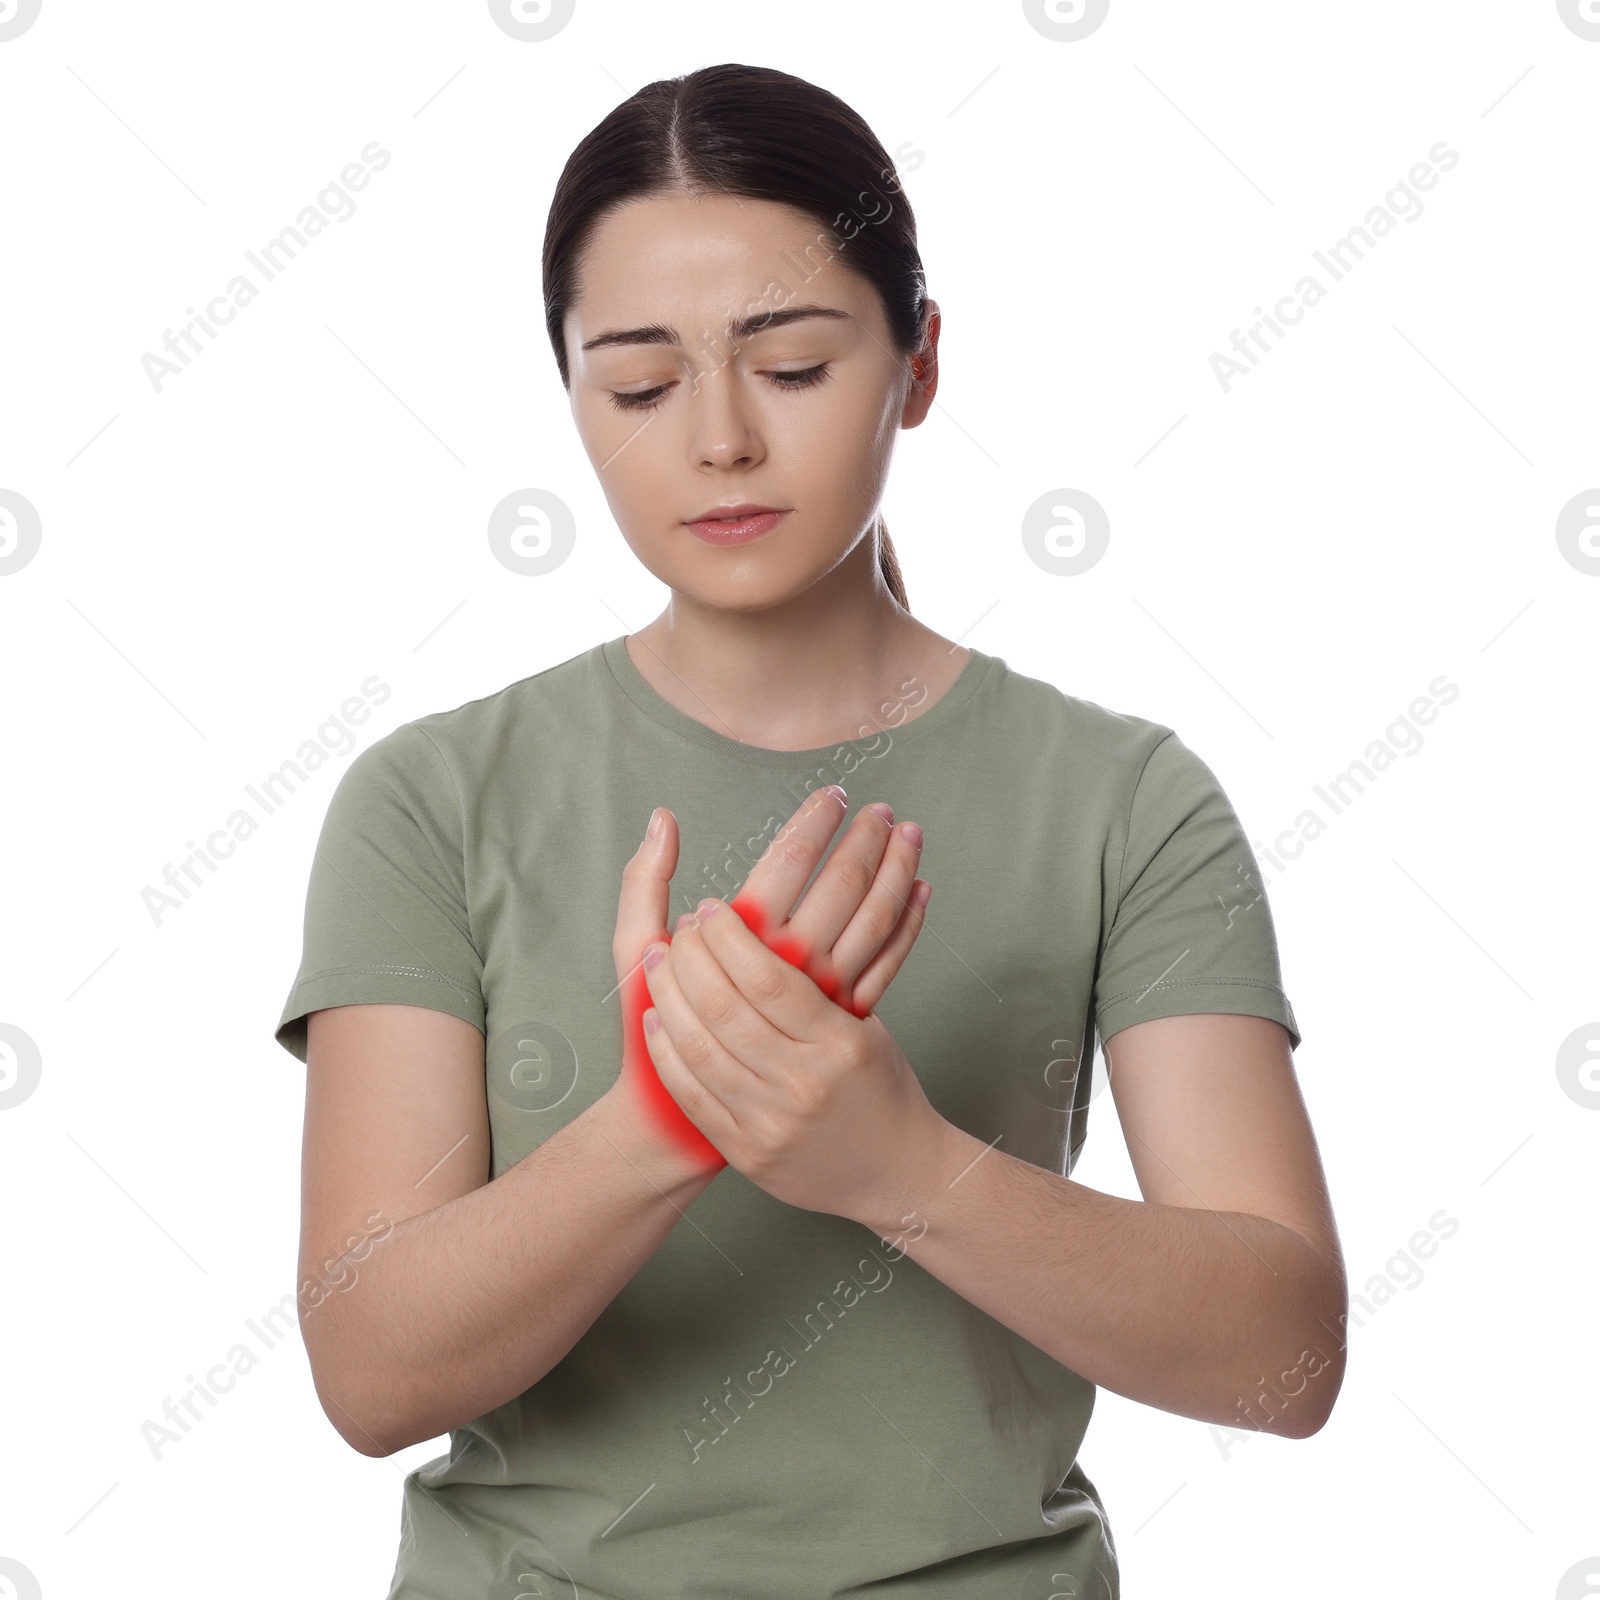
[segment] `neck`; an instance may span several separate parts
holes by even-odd
[[[809,749],[865,737],[905,719],[908,695],[925,705],[957,675],[967,653],[950,655],[947,642],[912,618],[890,595],[877,568],[876,541],[867,536],[807,592],[782,606],[746,612],[708,606],[676,591],[663,614],[626,641],[631,659],[647,681],[666,701],[731,738],[776,750]]]

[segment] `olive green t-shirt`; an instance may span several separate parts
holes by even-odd
[[[935,886],[925,929],[877,1009],[940,1114],[984,1142],[1056,1173],[1070,1173],[1086,1135],[1095,1042],[1146,1018],[1205,1011],[1271,1017],[1300,1039],[1281,981],[1274,929],[1249,842],[1215,775],[1169,728],[1074,697],[975,650],[952,686],[926,710],[927,685],[906,679],[853,742],[785,753],[740,743],[678,710],[651,689],[618,637],[490,695],[400,726],[354,758],[332,797],[310,871],[302,960],[275,1037],[303,1062],[307,1013],[349,1003],[400,1002],[444,1011],[482,1028],[495,1178],[605,1093],[621,1070],[622,1022],[611,946],[621,877],[657,804],[674,811],[681,835],[668,925],[708,894],[728,900],[808,791],[839,782],[850,813],[879,798],[926,830],[920,873]],[[585,1596],[585,1600],[776,1600],[854,1595],[1036,1600],[1063,1593],[1117,1600],[1116,1550],[1103,1505],[1079,1461],[1096,1388],[853,1221],[777,1202],[731,1167],[722,1171],[561,1362],[523,1394],[452,1432],[450,1450],[406,1476],[392,1600],[510,1600],[519,1595]]]

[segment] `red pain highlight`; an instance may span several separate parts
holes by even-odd
[[[764,908],[751,897],[741,895],[728,902],[749,928],[775,953],[807,975],[829,999],[843,1005],[839,998],[841,983],[838,975],[830,965],[814,962],[812,948],[792,934],[768,936],[768,921]],[[852,1014],[861,1015],[852,1008]]]
[[[623,986],[624,1045],[622,1075],[657,1128],[682,1150],[707,1167],[723,1168],[728,1162],[681,1109],[659,1077],[648,1051],[642,1017],[652,1004],[642,963],[636,963]],[[669,931],[661,936],[669,945],[672,939]]]
[[[652,1003],[642,963],[636,963],[623,986],[624,1045],[622,1074],[657,1128],[682,1150],[708,1167],[725,1168],[727,1161],[683,1111],[659,1077],[649,1053],[642,1018]],[[768,919],[763,908],[751,898],[741,895],[728,903],[748,928],[779,956],[809,976],[829,999],[839,1003],[840,980],[836,972],[811,962],[812,951],[806,942],[792,935],[767,936]],[[670,945],[672,936],[669,930],[658,937]],[[853,1016],[863,1015],[851,1007]]]

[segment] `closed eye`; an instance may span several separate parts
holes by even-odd
[[[812,368],[789,372],[771,372],[764,374],[780,389],[794,391],[820,383],[830,375],[831,363],[823,362]],[[644,391],[633,393],[609,392],[609,399],[614,408],[621,410],[655,409],[662,403],[674,384],[663,384]]]

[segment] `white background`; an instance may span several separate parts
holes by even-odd
[[[2,1555],[31,1571],[45,1599],[108,1593],[382,1595],[396,1556],[401,1477],[445,1440],[376,1461],[352,1453],[322,1416],[298,1334],[283,1341],[159,1461],[140,1430],[294,1288],[303,1070],[271,1037],[298,960],[305,884],[320,819],[349,755],[337,756],[159,926],[140,897],[375,673],[394,689],[358,739],[490,692],[652,620],[666,593],[627,551],[578,443],[543,327],[539,259],[549,195],[572,145],[641,84],[727,59],[785,68],[855,105],[900,166],[944,328],[937,408],[902,439],[884,508],[920,619],[1072,694],[1169,725],[1216,770],[1254,841],[1276,838],[1442,674],[1460,695],[1268,888],[1304,1041],[1295,1061],[1320,1140],[1355,1293],[1395,1286],[1351,1332],[1348,1376],[1329,1425],[1309,1440],[1237,1436],[1103,1392],[1081,1458],[1108,1505],[1128,1596],[1573,1595],[1573,1565],[1600,1557],[1593,1378],[1596,1088],[1563,1090],[1556,1054],[1581,1029],[1600,1053],[1594,924],[1597,569],[1557,547],[1559,511],[1598,483],[1595,192],[1600,55],[1554,4],[1125,4],[1081,42],[1048,40],[1021,7],[588,3],[548,42],[514,41],[485,7],[45,3],[36,23],[0,48],[0,484],[39,512],[40,553],[0,582],[6,745],[2,1022],[38,1046],[39,1086],[0,1115],[0,1201],[7,1217]],[[374,139],[393,159],[333,224],[159,394],[140,363]],[[1460,161],[1229,393],[1209,363],[1444,140]],[[547,577],[514,576],[488,548],[489,510],[524,486],[559,495],[578,522],[574,554]],[[1078,577],[1042,572],[1019,537],[1026,508],[1061,487],[1094,495],[1111,521],[1107,555]],[[1077,1180],[1138,1196],[1109,1097],[1099,1098]],[[1408,1245],[1441,1208],[1459,1227],[1424,1261]]]

